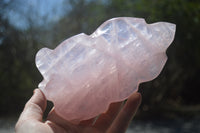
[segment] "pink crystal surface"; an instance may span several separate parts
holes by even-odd
[[[47,99],[53,102],[57,113],[66,120],[80,122],[78,121],[85,120],[97,116],[97,115],[106,111],[110,103],[125,100],[133,93],[137,91],[139,83],[151,80],[158,76],[165,64],[167,59],[165,52],[168,47],[173,41],[175,33],[175,25],[167,22],[159,22],[151,24],[147,24],[143,18],[120,17],[111,19],[103,23],[93,34],[89,35],[82,33],[69,38],[59,45],[53,50],[46,48],[41,49],[36,56],[36,65],[43,77],[43,81],[39,84],[39,88],[43,91]]]

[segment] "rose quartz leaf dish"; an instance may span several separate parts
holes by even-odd
[[[170,23],[163,22],[159,22],[151,24],[147,24],[143,18],[120,17],[111,19],[103,23],[93,34],[89,35],[82,33],[71,37],[64,41],[53,50],[47,48],[43,48],[36,54],[36,65],[44,79],[39,85],[39,87],[43,92],[47,99],[53,102],[55,107],[57,114],[67,120],[77,122],[97,116],[97,115],[106,111],[110,103],[124,100],[128,98],[133,92],[137,91],[139,83],[152,80],[158,76],[165,64],[167,59],[165,52],[168,47],[173,41],[175,33],[175,25]]]

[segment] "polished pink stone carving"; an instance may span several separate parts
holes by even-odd
[[[174,38],[175,30],[175,25],[170,23],[161,22],[150,24],[146,24],[145,20],[140,18],[121,17],[111,19],[103,23],[93,34],[89,35],[82,33],[74,36],[64,41],[53,50],[46,48],[41,49],[36,56],[36,65],[43,76],[43,81],[39,84],[39,88],[43,91],[47,99],[53,102],[55,107],[57,114],[67,120],[77,122],[97,116],[97,115],[106,111],[110,103],[124,100],[128,98],[133,92],[137,91],[139,83],[151,80],[158,76],[167,60],[165,52],[168,47]]]

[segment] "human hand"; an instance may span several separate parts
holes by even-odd
[[[49,113],[46,121],[42,121],[44,110],[45,112],[47,102],[45,97],[41,91],[41,90],[37,89],[34,91],[34,95],[31,98],[26,104],[24,109],[20,116],[15,128],[16,132],[17,133],[124,133],[126,130],[131,120],[135,114],[141,102],[141,97],[140,93],[137,92],[131,95],[128,99],[124,106],[122,107],[123,102],[113,103],[110,106],[106,113],[101,114],[97,120],[95,120],[95,118],[88,120],[81,121],[78,125],[73,124],[66,120],[58,116],[54,110],[54,109]]]

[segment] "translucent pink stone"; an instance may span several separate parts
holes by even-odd
[[[165,52],[168,47],[174,38],[175,30],[175,25],[170,23],[161,22],[150,24],[146,24],[145,20],[140,18],[121,17],[111,19],[103,23],[93,34],[89,35],[82,33],[74,36],[64,41],[53,50],[46,48],[41,49],[36,56],[36,65],[43,76],[44,80],[39,84],[39,88],[43,91],[47,99],[53,102],[55,107],[57,114],[67,120],[77,122],[97,116],[97,115],[106,111],[110,103],[124,100],[128,98],[133,92],[137,91],[139,83],[151,80],[158,76],[167,60]]]

